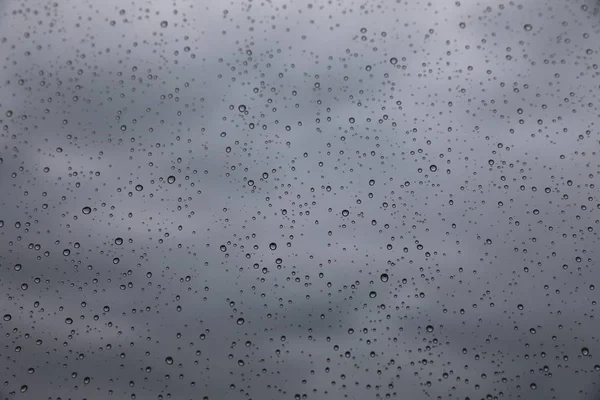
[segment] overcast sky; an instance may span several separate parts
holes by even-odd
[[[598,117],[598,4],[589,1],[465,2],[154,2],[110,2],[1,2],[0,182],[1,394],[6,399],[290,399],[445,398],[595,399],[600,394],[599,325],[596,317],[600,273],[597,269],[599,142],[595,124]]]

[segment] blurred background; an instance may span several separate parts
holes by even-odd
[[[314,1],[6,1],[0,2],[0,307],[0,378],[2,399],[497,399],[600,399],[599,322],[595,319],[598,295],[599,155],[598,116],[599,4],[591,1]]]

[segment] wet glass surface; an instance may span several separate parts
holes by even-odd
[[[598,182],[599,4],[589,1],[458,2],[250,1],[88,1],[54,2],[6,0],[0,3],[0,290],[1,294],[0,393],[2,399],[550,399],[597,399],[600,392],[599,324],[596,318],[598,294]]]

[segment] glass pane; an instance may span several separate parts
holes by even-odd
[[[501,399],[590,399],[599,394],[600,370],[597,311],[598,183],[598,3],[587,1],[472,2],[236,1],[7,1],[0,2],[0,289],[2,293],[0,365],[1,399]]]

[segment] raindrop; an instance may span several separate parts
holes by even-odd
[[[237,322],[237,325],[243,325],[245,322],[246,321],[242,318],[238,318],[236,322]]]
[[[277,244],[273,242],[269,244],[270,251],[271,250],[273,251],[277,249]]]
[[[590,353],[588,348],[587,347],[583,347],[581,350],[582,355],[584,356],[588,356],[589,354]]]
[[[122,245],[123,243],[123,239],[119,237],[115,239],[115,244],[118,245]]]
[[[532,29],[532,25],[530,24],[525,24],[524,26],[524,30],[527,31],[531,31]]]
[[[166,28],[168,26],[168,22],[166,21],[162,21],[160,24],[160,25],[162,28]]]
[[[388,274],[384,273],[380,275],[380,279],[382,282],[386,282],[390,279],[389,278]]]
[[[171,365],[175,362],[174,361],[172,357],[170,356],[166,357],[165,360],[166,364]]]
[[[377,293],[375,291],[371,291],[369,294],[370,299],[371,298],[373,298],[377,297]]]
[[[91,208],[87,206],[82,209],[82,213],[88,215],[86,214],[90,214],[92,210],[91,209]]]
[[[434,327],[432,325],[428,325],[426,328],[426,330],[428,333],[432,333],[434,331]]]
[[[347,210],[343,210],[342,212],[342,216],[345,217],[347,217],[349,215],[349,211]]]
[[[171,175],[171,177],[170,175],[167,179],[167,181],[169,184],[173,184],[174,183],[176,179],[175,177]]]
[[[10,321],[12,318],[13,317],[9,314],[5,314],[3,317],[3,320],[6,321]]]
[[[431,172],[436,172],[437,170],[437,166],[433,164],[429,166],[429,168]]]

